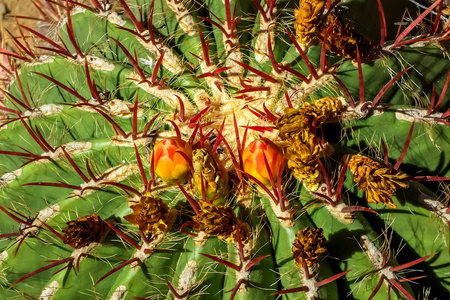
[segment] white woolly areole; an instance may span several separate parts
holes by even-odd
[[[74,8],[70,10],[71,14],[71,16],[81,13],[83,13],[87,10],[81,6],[75,6]],[[67,22],[67,18],[65,18],[63,22],[63,23]]]
[[[89,99],[88,102],[89,104],[94,105],[97,110],[90,106],[86,105],[81,105],[76,107],[77,109],[94,113],[98,113],[98,110],[102,111],[110,115],[124,118],[128,118],[133,116],[133,106],[135,105],[129,102],[118,99],[114,99],[107,101],[102,104],[100,104],[97,100],[93,99]],[[138,107],[137,112],[137,116],[140,117],[144,114],[143,109]]]
[[[112,12],[107,15],[107,20],[111,23],[120,26],[122,26],[126,25],[126,21],[122,18],[116,12]]]
[[[112,5],[108,3],[104,4],[100,3],[103,7],[103,11],[98,12],[96,15],[101,18],[107,19],[110,23],[120,26],[125,26],[126,22],[122,17],[118,15],[116,11],[112,11]]]
[[[287,228],[292,228],[295,223],[291,215],[291,210],[289,206],[289,202],[285,202],[285,209],[283,212],[281,209],[280,202],[278,205],[268,196],[266,196],[269,200],[272,208],[275,214],[279,220],[281,224],[282,225]],[[278,201],[282,201],[284,200],[280,200]],[[265,191],[264,194],[266,194]]]
[[[110,299],[111,300],[122,300],[124,298],[125,294],[127,291],[127,287],[124,285],[120,285],[120,286],[116,288],[116,289],[113,293]]]
[[[39,298],[39,300],[51,300],[53,296],[59,288],[59,283],[56,281],[54,281],[44,289],[41,294]]]
[[[152,240],[147,243],[144,242],[141,246],[141,248],[136,251],[134,255],[134,257],[139,259],[139,261],[133,262],[131,265],[131,269],[134,271],[138,269],[141,264],[145,262],[145,261],[152,253],[152,251],[148,251],[155,249],[160,243],[165,236],[167,232],[162,232],[152,236]],[[148,253],[145,253],[146,249]]]
[[[249,241],[245,244],[243,246],[244,257],[244,261],[241,262],[241,259],[239,254],[238,257],[236,265],[240,265],[242,266],[240,270],[236,272],[236,282],[242,281],[241,285],[239,287],[238,292],[241,294],[245,294],[248,290],[248,285],[251,269],[250,269],[246,271],[245,269],[247,265],[251,262],[252,252],[253,249],[255,245],[254,242],[255,241],[257,237],[254,236],[253,238],[249,239]],[[238,250],[238,246],[236,243],[235,245]]]
[[[265,20],[261,15],[260,20],[260,25],[259,34],[255,43],[254,51],[255,55],[255,59],[260,63],[266,62],[269,58],[268,40],[270,37],[271,44],[273,49],[275,46],[275,27],[277,20],[276,16],[278,8],[274,7],[272,15],[276,17],[272,18],[269,18],[267,22]],[[268,9],[266,4],[265,11]]]
[[[70,156],[83,152],[90,150],[92,146],[92,142],[77,142],[75,141],[62,145],[66,151]],[[66,157],[61,147],[59,147],[53,152],[45,152],[40,155],[44,156],[48,156],[50,158],[48,159],[42,159],[35,161],[36,164],[40,164],[47,163],[51,160],[57,160],[62,159]]]
[[[187,35],[191,36],[195,34],[196,33],[195,24],[193,17],[189,14],[189,12],[185,7],[185,6],[181,0],[166,0],[168,6],[175,14],[179,25]]]
[[[30,62],[23,62],[22,64],[25,66],[33,66],[45,64],[49,63],[53,63],[55,59],[55,56],[47,55],[43,55],[35,59]],[[21,74],[21,70],[19,68],[18,74]],[[10,85],[14,82],[13,81],[9,83],[11,84]]]
[[[136,37],[139,43],[140,43],[149,51],[154,55],[157,61],[161,57],[161,53],[164,52],[164,56],[162,60],[162,65],[166,68],[172,73],[176,75],[180,75],[184,72],[184,67],[181,63],[178,57],[172,50],[172,49],[161,43],[157,37],[155,37],[155,45],[151,40],[147,42],[141,38]],[[149,36],[148,30],[142,33],[142,36]]]
[[[241,87],[240,80],[243,76],[244,68],[235,62],[242,62],[242,54],[239,49],[239,39],[237,33],[237,28],[232,33],[228,29],[228,24],[226,20],[223,23],[223,27],[231,37],[229,39],[224,33],[223,38],[223,43],[225,47],[225,50],[227,54],[226,59],[226,66],[232,68],[226,71],[230,84],[236,87]]]
[[[330,74],[323,74],[321,70],[318,70],[317,73],[320,78],[316,79],[310,75],[310,83],[303,82],[299,84],[292,85],[289,89],[288,92],[291,98],[291,101],[294,107],[298,107],[301,103],[307,99],[308,95],[312,94],[315,91],[325,86],[330,82],[334,80],[333,76]]]
[[[342,212],[342,208],[343,209],[348,206],[347,205],[341,201],[341,202],[333,206],[333,205],[326,203],[325,206],[328,210],[334,216],[340,221],[345,224],[349,225],[349,224],[353,223],[354,220],[353,213],[349,212]]]
[[[96,14],[97,16],[101,18],[105,18],[111,23],[120,26],[124,26],[127,22],[119,16],[116,12],[111,12],[110,9],[109,11],[110,7],[105,5],[104,9],[107,11],[102,11]],[[71,11],[71,16],[73,16],[80,13],[85,13],[86,9],[80,6],[75,6]],[[65,19],[62,19],[60,27],[61,27],[67,23],[67,18],[63,18]]]
[[[363,235],[362,237],[361,235],[360,242],[362,247],[368,256],[373,265],[378,271],[380,278],[383,274],[387,281],[391,279],[395,279],[395,274],[390,270],[390,266],[383,267],[383,256],[382,252],[378,250],[378,249],[375,245],[367,236]]]
[[[130,78],[132,78],[134,83],[147,92],[151,94],[156,97],[163,99],[168,105],[175,108],[179,107],[179,101],[176,96],[180,97],[183,102],[185,109],[187,119],[188,118],[196,114],[196,110],[192,104],[187,97],[187,96],[182,93],[172,89],[165,86],[160,87],[156,85],[157,86],[152,86],[147,82],[139,83],[142,79],[134,72],[130,74]]]
[[[182,300],[187,300],[189,295],[188,294],[190,290],[191,290],[194,283],[195,277],[195,273],[198,267],[198,263],[194,260],[190,260],[187,264],[180,277],[178,282],[177,293],[180,295],[185,295],[181,298],[176,298]]]
[[[93,242],[88,245],[74,250],[71,255],[72,256],[69,256],[73,258],[72,262],[75,264],[79,264],[77,263],[80,262],[88,255],[97,247],[101,245],[102,244],[95,242]]]
[[[211,90],[212,96],[213,94],[214,101],[210,101],[212,105],[216,104],[220,105],[228,101],[232,101],[226,91],[225,85],[222,79],[219,74],[217,75],[204,77],[204,79],[208,85]],[[203,52],[201,52],[197,55],[203,59],[200,62],[200,67],[203,74],[211,73],[219,67],[213,63],[208,67],[204,58]],[[207,106],[202,106],[204,107],[199,107],[200,110]],[[199,103],[203,104],[203,100]],[[220,107],[216,107],[217,110]],[[209,94],[208,97],[209,99]]]
[[[4,250],[1,254],[0,252],[0,265],[1,265],[3,261],[7,258],[9,254],[8,253],[6,249],[5,252]]]
[[[450,221],[450,213],[447,212],[448,207],[444,206],[441,202],[423,193],[421,193],[418,198],[419,202],[423,203],[429,209],[447,225]]]
[[[0,188],[2,188],[9,184],[19,176],[22,174],[22,169],[17,169],[17,170],[5,174],[0,177]]]
[[[39,118],[45,116],[62,113],[63,107],[64,106],[52,104],[44,104],[46,105],[42,105],[35,108],[31,111],[27,111],[23,112],[23,116],[27,117],[31,120],[32,119]]]
[[[344,105],[345,109],[342,114],[340,119],[361,119],[365,118],[370,115],[371,116],[378,116],[383,114],[385,110],[383,107],[376,107],[374,108],[369,105],[363,111],[363,107],[368,104],[366,103],[368,102],[361,103],[357,103],[354,108],[344,101]]]
[[[197,236],[194,237],[194,239],[196,246],[200,247],[204,246],[207,240],[210,235],[207,233],[203,231],[199,231],[198,233],[197,231]]]
[[[312,299],[310,300],[317,299],[318,299],[318,287],[316,287],[317,282],[315,278],[317,277],[313,276],[310,276],[310,278],[306,278],[306,273],[304,269],[303,268],[299,268],[298,270],[300,274],[303,285],[307,287],[308,289],[305,293],[306,299]],[[313,274],[313,268],[309,267],[308,266],[308,270],[309,274]]]
[[[426,110],[414,109],[400,109],[396,110],[395,115],[396,119],[411,122],[415,121],[418,122],[426,123],[434,125],[445,125],[444,123],[436,121],[435,119],[441,119],[443,114],[438,112],[427,115],[427,111]]]
[[[340,221],[345,224],[349,224],[353,223],[354,219],[353,217],[353,213],[349,212],[341,212],[347,206],[341,199],[337,204],[332,204],[328,201],[319,195],[311,193],[309,194],[315,199],[317,199],[322,202],[330,213]],[[328,194],[328,187],[324,182],[317,190],[321,193],[328,196],[334,203],[336,202],[336,194],[334,190],[331,191],[332,196],[330,197]]]
[[[35,219],[33,220],[32,224],[22,231],[20,236],[16,238],[18,239],[17,240],[21,239],[24,235],[29,234],[33,234],[37,232],[41,226],[60,212],[60,208],[59,204],[55,204],[40,211],[39,212]]]
[[[114,70],[115,66],[115,65],[104,59],[96,56],[91,55],[87,55],[84,57],[78,56],[75,59],[68,57],[67,60],[75,64],[81,65],[85,66],[85,59],[87,60],[88,66],[95,70],[109,71],[109,72]]]

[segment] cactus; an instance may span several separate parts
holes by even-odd
[[[448,203],[450,113],[447,89],[450,82],[449,25],[442,0],[427,5],[413,1],[354,0],[342,1],[312,0],[211,0],[189,1],[172,0],[66,1],[35,0],[50,34],[19,24],[20,37],[10,36],[18,51],[0,50],[12,63],[1,67],[10,74],[0,125],[0,271],[2,299],[361,299],[447,299],[450,294],[448,273],[450,209]]]

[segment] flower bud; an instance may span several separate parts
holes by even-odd
[[[266,138],[260,138],[250,143],[244,150],[242,155],[244,167],[244,171],[254,177],[266,186],[271,186],[270,176],[276,183],[279,173],[283,172],[284,164],[283,166],[284,158],[280,149],[272,142]],[[269,170],[270,169],[271,174],[269,177]],[[264,157],[265,154],[266,160]]]
[[[192,159],[192,151],[190,145],[178,137],[171,137],[156,143],[151,155],[150,162],[154,159],[154,168],[155,174],[161,178],[161,180],[169,184],[174,184],[174,180],[178,181],[181,185],[187,181],[190,170],[190,163],[186,158]],[[185,153],[184,157],[180,152]]]

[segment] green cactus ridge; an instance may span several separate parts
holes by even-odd
[[[144,0],[34,1],[52,35],[19,24],[22,37],[11,37],[17,52],[1,48],[0,53],[12,63],[1,67],[11,75],[0,109],[0,294],[2,299],[313,299],[446,299],[450,297],[448,180],[450,176],[450,98],[447,91],[450,79],[448,8],[441,1],[369,0],[328,1],[324,0],[196,0]]]

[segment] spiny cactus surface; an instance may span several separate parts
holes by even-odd
[[[50,30],[46,33],[19,24],[20,36],[11,36],[16,52],[1,47],[0,52],[12,62],[2,67],[11,77],[0,112],[0,274],[2,299],[339,299],[446,299],[450,296],[449,241],[450,210],[447,181],[450,177],[450,98],[447,91],[450,79],[448,11],[441,0],[432,2],[367,0],[330,1],[322,0],[196,0],[118,0],[64,1],[34,0]]]

